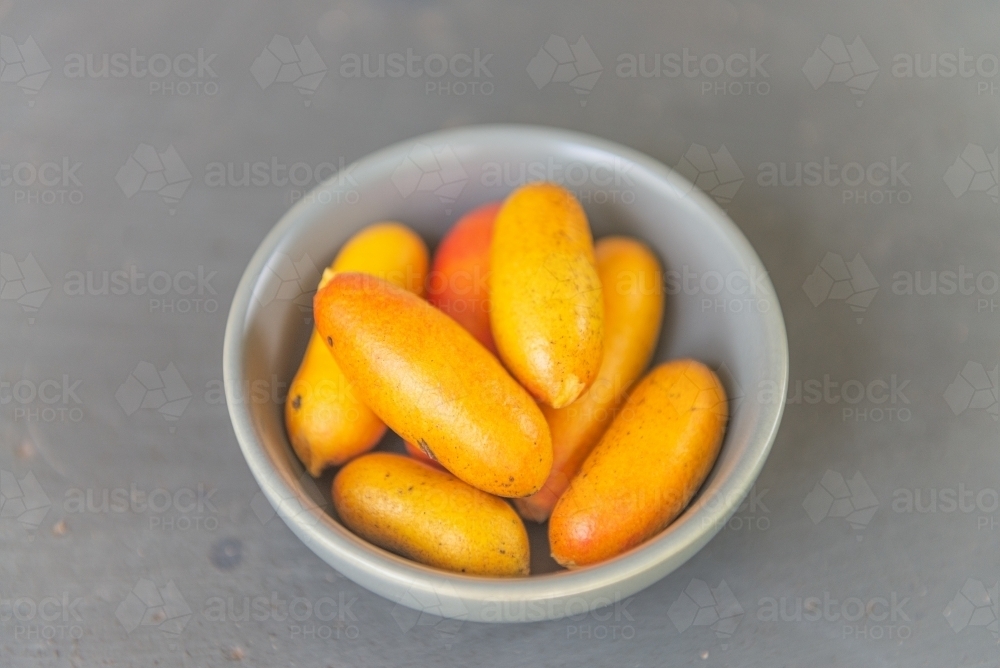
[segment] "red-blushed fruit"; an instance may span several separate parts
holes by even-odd
[[[439,244],[434,256],[428,283],[428,300],[459,323],[495,355],[496,351],[490,324],[488,279],[490,264],[490,250],[494,220],[502,202],[490,202],[467,213],[459,219]]]

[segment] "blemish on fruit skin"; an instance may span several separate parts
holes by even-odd
[[[301,395],[296,395],[293,400],[292,402],[292,406],[294,410],[299,410],[301,406]]]
[[[420,448],[427,456],[436,461],[436,457],[425,440],[422,438],[418,440],[418,445]]]
[[[328,336],[326,339],[327,344],[331,347],[333,346],[333,344],[332,337]]]

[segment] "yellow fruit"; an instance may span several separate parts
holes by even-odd
[[[492,244],[490,290],[492,331],[501,359],[514,376],[542,403],[558,409],[577,399],[596,378],[601,363],[604,314],[600,280],[596,268],[591,232],[583,209],[569,191],[552,183],[533,183],[518,188],[505,201],[496,218]]]
[[[526,496],[540,489],[552,466],[552,449],[548,428],[536,403],[483,346],[459,324],[427,302],[387,282],[357,273],[337,274],[314,298],[314,311],[319,332],[360,399],[405,440],[418,446],[460,479],[488,493],[510,497]]]
[[[429,264],[429,253],[423,239],[414,231],[401,223],[388,221],[373,224],[364,228],[347,241],[338,254],[330,268],[324,272],[319,288],[323,287],[336,272],[362,272],[390,282],[418,295],[423,295]]]
[[[605,321],[603,358],[597,379],[577,401],[561,409],[541,406],[551,432],[553,447],[553,469],[542,490],[530,497],[516,500],[515,505],[524,517],[540,522],[544,522],[584,460],[610,424],[627,391],[647,366],[657,344],[663,313],[662,270],[656,257],[643,243],[624,237],[607,237],[597,242],[595,249],[598,271],[603,290]]]
[[[693,360],[679,360],[658,366],[639,382],[552,512],[548,529],[553,558],[561,565],[572,568],[603,561],[635,547],[664,529],[684,510],[711,470],[720,449],[728,414],[725,391],[711,369]]]
[[[402,455],[377,452],[357,458],[342,468],[334,479],[332,495],[336,512],[345,525],[355,533],[378,546],[427,565],[472,575],[503,576],[523,576],[529,573],[529,543],[525,528],[514,510],[502,500],[467,484],[449,473]]]
[[[290,386],[285,408],[286,427],[294,450],[310,474],[318,477],[326,467],[340,464],[374,447],[384,435],[387,426],[357,398],[346,379],[315,330],[311,337],[299,370]]]
[[[321,339],[314,330],[298,371],[290,386],[285,407],[286,428],[294,450],[311,475],[317,476],[328,466],[340,464],[374,447],[382,437],[386,428],[384,423],[357,397]],[[338,272],[363,272],[386,279],[418,294],[422,292],[429,262],[427,247],[417,234],[401,223],[383,222],[366,227],[351,238],[342,248],[330,268],[325,270],[320,285],[324,285]]]

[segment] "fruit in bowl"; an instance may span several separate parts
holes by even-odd
[[[324,346],[318,332],[314,329],[299,369],[290,386],[285,407],[285,424],[293,449],[311,475],[318,476],[327,466],[343,464],[354,457],[375,447],[386,431],[386,426],[357,396],[339,367]],[[391,221],[371,225],[348,241],[340,251],[331,266],[323,275],[319,287],[323,287],[336,272],[359,271],[386,279],[418,294],[423,294],[428,262],[428,250],[422,239],[406,226]]]
[[[648,365],[659,337],[663,312],[662,270],[656,257],[643,243],[624,237],[606,237],[596,243],[595,254],[602,288],[605,318],[602,361],[596,380],[575,402],[561,409],[542,407],[552,436],[554,456],[553,468],[542,490],[529,497],[514,501],[523,517],[540,522],[545,521],[586,457],[607,428],[630,387]]]
[[[550,470],[552,455],[550,435],[542,413],[526,390],[509,375],[500,362],[455,321],[412,293],[365,273],[336,274],[315,296],[314,305],[317,330],[360,398],[405,440],[414,443],[458,477],[492,494],[509,497],[525,496],[539,490]]]
[[[502,203],[487,204],[466,215],[441,242],[427,278],[427,253],[418,236],[400,223],[382,223],[366,228],[350,239],[324,275],[314,298],[315,330],[289,393],[285,425],[296,453],[313,476],[329,466],[341,466],[333,481],[334,508],[346,526],[366,540],[418,562],[451,571],[494,576],[527,575],[530,556],[523,518],[549,524],[549,545],[556,562],[570,569],[610,559],[659,533],[683,511],[710,472],[720,449],[728,415],[725,392],[713,371],[690,358],[663,363],[641,378],[658,339],[663,311],[662,271],[656,256],[639,240],[613,236],[594,243],[585,213],[573,194],[555,183],[536,182],[516,188]],[[403,438],[412,457],[370,452],[387,426]]]
[[[693,185],[650,156],[600,138],[554,128],[519,125],[489,125],[452,128],[404,141],[372,153],[322,185],[287,212],[254,252],[232,301],[223,350],[223,370],[228,408],[237,441],[262,493],[253,509],[266,513],[265,500],[304,545],[343,576],[399,605],[423,610],[427,601],[439,601],[445,616],[480,622],[514,622],[556,619],[636,593],[684,564],[716,535],[748,493],[766,461],[779,428],[784,402],[762,399],[758,387],[783,397],[788,379],[787,340],[779,302],[761,260],[733,222]],[[641,378],[665,361],[693,358],[716,369],[730,396],[724,443],[709,474],[681,514],[657,534],[626,551],[593,564],[562,567],[550,556],[550,520],[531,519],[521,506],[537,499],[561,468],[559,428],[540,404],[553,444],[553,468],[540,490],[530,497],[497,497],[501,504],[515,504],[531,543],[530,576],[464,573],[454,565],[418,563],[425,558],[392,545],[382,547],[335,512],[329,492],[333,477],[352,463],[379,452],[402,452],[405,441],[389,431],[374,449],[343,463],[330,463],[320,477],[319,491],[295,455],[283,417],[284,401],[246,401],[246,387],[264,383],[291,383],[313,328],[314,259],[331,263],[351,238],[376,221],[402,221],[425,241],[433,253],[424,291],[429,302],[473,330],[434,295],[444,284],[434,272],[457,271],[458,302],[450,296],[451,305],[489,315],[489,254],[479,246],[475,253],[458,244],[445,254],[455,221],[486,203],[503,203],[513,190],[535,178],[564,182],[586,209],[605,306],[601,369],[577,400],[558,411],[584,408],[586,398],[609,398],[597,388],[612,388],[611,420],[618,420]],[[616,385],[601,380],[618,316],[611,314],[605,290],[629,285],[628,277],[610,283],[604,279],[600,247],[610,236],[625,237],[648,246],[657,260],[667,295],[653,361],[638,360],[640,378]],[[485,269],[468,288],[460,261],[467,254]],[[573,464],[565,475],[567,486],[580,475]],[[697,276],[693,285],[675,281],[676,274]],[[417,442],[406,447],[430,462]],[[512,367],[504,369],[531,395]],[[639,296],[653,301],[641,280]],[[443,171],[432,172],[434,155]],[[445,186],[429,190],[439,176]]]

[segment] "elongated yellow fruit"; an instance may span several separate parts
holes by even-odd
[[[405,456],[388,453],[376,452],[359,457],[342,468],[334,479],[332,495],[337,514],[349,529],[372,543],[423,564],[472,575],[505,576],[523,576],[529,573],[530,551],[527,533],[519,517],[507,503],[460,480],[451,474]]]
[[[549,525],[549,538],[553,558],[562,565],[571,568],[603,561],[635,547],[664,529],[684,510],[711,470],[720,449],[728,414],[725,392],[716,375],[706,366],[691,359],[668,362],[657,367],[637,384],[597,446],[592,451],[553,510]]]
[[[552,450],[548,427],[540,410],[531,397],[469,332],[441,311],[415,295],[384,281],[357,273],[337,274],[313,299],[318,331],[360,399],[406,441],[415,444],[463,481],[490,493],[511,498],[536,493],[548,476],[552,462]]]
[[[285,423],[293,449],[311,475],[318,476],[328,466],[340,464],[374,447],[383,436],[387,426],[355,394],[327,348],[314,329],[299,369],[290,386],[285,407]],[[331,266],[325,270],[319,287],[323,286],[338,272],[361,271],[388,280],[417,294],[422,294],[429,261],[427,248],[422,239],[405,225],[393,222],[382,222],[366,227],[355,235],[343,246]]]
[[[500,357],[511,373],[542,403],[558,409],[577,399],[596,378],[601,363],[604,313],[601,286],[596,267],[591,233],[584,211],[571,192],[553,183],[533,183],[518,188],[504,202],[496,218],[491,251],[491,276],[490,280],[491,326]]]
[[[572,404],[560,409],[541,406],[551,432],[553,447],[553,469],[542,490],[529,497],[515,501],[516,507],[524,517],[540,522],[544,522],[584,460],[612,421],[616,410],[628,390],[647,366],[658,341],[663,312],[663,294],[661,266],[655,255],[640,241],[624,237],[608,237],[598,241],[595,247],[597,265],[604,298],[605,326],[602,363],[597,378],[584,394]]]

